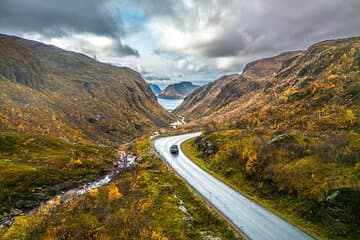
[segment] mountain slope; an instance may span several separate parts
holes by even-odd
[[[157,104],[156,99],[146,82],[141,78],[140,74],[128,68],[118,67],[98,62],[84,55],[63,50],[56,47],[15,37],[0,35],[0,128],[4,129],[37,134],[47,134],[77,140],[85,139],[103,142],[128,140],[158,126],[164,126],[171,120],[171,116]]]
[[[166,87],[159,96],[160,98],[177,99],[182,99],[184,98],[191,93],[200,86],[196,85],[195,85],[190,82],[183,81],[183,82],[172,84]]]
[[[149,85],[153,93],[153,94],[157,95],[161,93],[161,90],[159,86],[155,84],[150,83]]]
[[[307,51],[285,53],[272,58],[257,61],[247,64],[242,75],[235,75],[225,76],[214,82],[201,87],[185,98],[184,102],[174,111],[193,119],[203,117],[202,121],[206,120],[213,121],[241,122],[256,122],[262,126],[285,127],[293,126],[297,128],[305,128],[309,121],[314,122],[319,127],[326,125],[335,125],[342,121],[348,121],[343,119],[348,112],[356,116],[359,112],[359,87],[360,37],[346,39],[327,41],[313,45]],[[317,121],[320,115],[320,121]]]
[[[214,82],[201,87],[188,96],[175,112],[193,120],[188,128],[203,128],[204,135],[185,144],[186,154],[190,156],[202,167],[220,177],[224,181],[310,233],[317,239],[355,239],[359,236],[360,214],[359,202],[360,190],[360,56],[360,37],[320,42],[303,51],[287,53],[271,58],[256,61],[247,65],[242,75],[225,76]]]

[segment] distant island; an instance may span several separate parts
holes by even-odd
[[[183,82],[172,84],[167,86],[158,96],[159,98],[172,99],[184,99],[187,95],[191,94],[194,90],[200,87],[200,86],[194,84],[188,81],[183,81]]]
[[[155,84],[149,83],[149,85],[152,91],[156,96],[160,94],[161,92],[161,90],[159,86]]]

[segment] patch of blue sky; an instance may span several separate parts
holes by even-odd
[[[143,27],[147,19],[147,17],[142,14],[138,9],[125,5],[121,4],[119,7],[120,14],[123,22],[126,24],[135,24],[139,26]]]

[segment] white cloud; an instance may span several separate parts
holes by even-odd
[[[131,67],[141,72],[148,72],[156,76],[172,76],[172,79],[178,79],[177,73],[181,73],[184,80],[193,79],[212,79],[229,71],[239,72],[246,63],[256,59],[271,56],[284,51],[303,49],[316,42],[326,39],[360,35],[360,0],[302,0],[251,0],[153,0],[149,1],[139,0],[125,0],[121,1],[107,0],[103,3],[95,0],[83,0],[72,3],[68,0],[61,4],[55,3],[48,4],[40,0],[12,1],[13,0],[0,1],[2,29],[11,29],[13,34],[26,33],[31,39],[44,41],[66,49],[82,52],[91,56],[96,55],[98,59],[118,65]],[[132,57],[138,54],[137,50],[142,54],[139,58]],[[27,8],[26,15],[22,10]]]
[[[238,59],[234,57],[220,57],[222,58],[218,58],[215,60],[216,68],[220,70],[226,70],[233,69],[238,63]]]
[[[256,58],[273,55],[284,51],[302,49],[318,41],[331,38],[360,35],[360,0],[349,0],[345,3],[341,0],[305,0],[300,2],[295,0],[284,1],[276,0],[257,0],[249,1],[239,0],[235,1],[227,0],[197,1],[183,0],[181,5],[172,6],[171,11],[168,15],[158,15],[154,13],[148,24],[149,31],[153,34],[161,50],[210,58],[241,57],[245,60],[252,60]],[[228,60],[220,59],[217,64],[224,68]],[[171,1],[165,1],[164,4],[171,3]]]
[[[179,51],[188,54],[196,54],[200,53],[199,48],[200,47],[213,41],[218,37],[221,30],[221,26],[216,24],[211,24],[211,20],[219,13],[217,8],[209,1],[208,3],[208,7],[203,6],[187,0],[188,1],[184,1],[183,12],[178,14],[184,18],[181,26],[179,26],[179,22],[177,18],[165,17],[160,16],[150,19],[148,25],[148,29],[156,39],[163,50],[173,52]]]
[[[70,35],[56,36],[50,36],[50,37],[37,33],[24,33],[23,37],[34,40],[45,42],[45,43],[54,45],[61,48],[66,49],[70,51],[79,52],[87,55],[92,57],[95,56],[99,59],[104,59],[113,57],[117,57],[125,55],[129,55],[129,52],[133,52],[134,50],[129,48],[129,49],[118,40],[111,37],[98,35],[91,33],[74,33]]]
[[[196,59],[193,57],[188,57],[190,58],[185,58],[175,61],[174,64],[176,69],[189,72],[201,72],[206,70],[208,66],[208,65],[205,64],[200,62]]]

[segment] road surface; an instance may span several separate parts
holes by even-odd
[[[179,146],[184,141],[190,138],[201,135],[198,133],[191,133],[182,135],[159,138],[154,141],[154,145],[155,149],[182,178],[188,183],[229,220],[249,239],[258,240],[295,240],[312,239],[311,237],[294,226],[252,201],[242,195],[203,170],[186,157],[180,149],[178,156],[170,154],[169,149],[171,145],[175,144]]]

